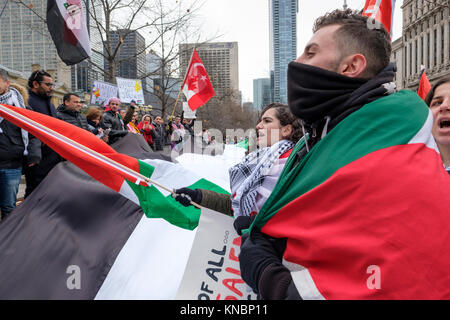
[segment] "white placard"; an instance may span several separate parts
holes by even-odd
[[[183,102],[183,113],[184,111],[183,117],[187,119],[196,119],[196,110],[192,111],[189,107],[187,102]]]
[[[201,216],[186,268],[177,294],[176,299],[183,300],[224,300],[228,299],[239,300],[256,300],[256,295],[250,287],[241,279],[238,258],[240,251],[240,242],[241,238],[236,232],[233,226],[233,218],[206,208],[202,208]]]
[[[142,81],[134,79],[128,79],[116,77],[117,83],[120,99],[122,103],[129,103],[133,100],[135,100],[137,104],[144,104],[144,97],[142,85]]]
[[[118,96],[118,89],[115,85],[108,83],[96,80],[93,84],[92,86],[91,99],[91,104],[95,104],[103,106],[108,100],[109,98]]]

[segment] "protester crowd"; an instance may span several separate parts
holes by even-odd
[[[128,134],[134,134],[141,135],[153,151],[160,152],[166,148],[170,149],[186,140],[186,135],[192,132],[193,120],[184,119],[181,125],[181,117],[177,116],[165,123],[162,116],[158,115],[153,118],[149,113],[139,117],[138,108],[134,100],[125,105],[119,98],[110,98],[103,107],[90,107],[84,115],[82,111],[83,103],[76,93],[68,93],[64,95],[62,104],[56,107],[51,101],[54,85],[52,76],[44,70],[38,70],[32,73],[28,81],[28,90],[21,86],[10,81],[8,74],[5,70],[0,69],[0,103],[28,109],[62,120],[92,133],[108,144],[113,144]],[[21,176],[25,175],[26,185],[25,198],[29,196],[56,164],[63,160],[57,153],[25,131],[0,117],[0,202],[1,220],[3,221],[16,206],[17,197]]]
[[[316,20],[313,36],[301,55],[288,66],[289,105],[270,104],[262,111],[256,128],[258,137],[258,149],[247,155],[243,161],[229,170],[231,195],[218,194],[209,190],[182,188],[175,191],[174,198],[186,207],[195,203],[234,217],[237,233],[244,234],[241,246],[240,262],[242,279],[263,299],[298,299],[305,298],[288,268],[283,263],[282,257],[292,236],[295,241],[297,235],[288,235],[281,239],[273,232],[266,233],[252,225],[260,211],[279,210],[281,205],[275,204],[277,199],[284,199],[285,194],[280,191],[295,187],[302,171],[315,152],[327,147],[321,142],[332,132],[349,126],[349,120],[358,111],[375,102],[389,103],[393,99],[403,105],[411,102],[400,97],[393,86],[395,66],[389,62],[391,50],[389,35],[383,27],[372,29],[367,29],[367,18],[350,10],[337,10]],[[28,84],[28,91],[10,83],[6,72],[0,70],[0,103],[26,108],[57,118],[89,131],[110,145],[128,134],[142,135],[152,150],[158,152],[165,148],[180,149],[188,136],[194,137],[194,122],[177,115],[167,123],[161,115],[139,114],[134,100],[128,105],[121,102],[119,98],[110,98],[103,108],[91,107],[85,117],[81,112],[82,103],[79,97],[73,93],[66,94],[61,105],[56,108],[51,103],[53,78],[43,70],[32,72]],[[0,208],[3,220],[14,208],[21,174],[25,174],[27,186],[25,197],[29,195],[61,159],[55,152],[24,131],[3,120],[0,124]],[[434,116],[432,131],[443,162],[442,167],[450,173],[450,79],[446,78],[436,83],[430,91],[425,101]],[[199,136],[204,145],[215,143],[204,129]],[[286,185],[276,186],[280,176]],[[302,195],[289,194],[291,200]],[[336,147],[328,153],[338,152]],[[414,100],[417,105],[424,102]]]

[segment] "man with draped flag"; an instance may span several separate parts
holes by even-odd
[[[389,35],[385,28],[368,28],[366,17],[351,11],[336,10],[316,20],[313,35],[302,55],[288,65],[288,103],[293,113],[303,121],[305,136],[294,148],[273,191],[243,237],[239,259],[242,278],[264,299],[450,299],[450,257],[445,254],[450,246],[450,193],[450,179],[445,170],[431,132],[433,117],[426,105],[415,93],[407,90],[396,92],[393,82],[396,68],[389,62],[391,50]]]

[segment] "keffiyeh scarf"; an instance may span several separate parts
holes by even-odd
[[[26,108],[25,105],[23,98],[16,88],[12,88],[14,87],[9,87],[9,91],[2,95],[0,95],[0,103],[14,106],[24,108]],[[29,141],[28,134],[28,132],[22,129],[21,130],[22,138],[24,145],[25,149],[24,150],[24,155],[28,155],[28,149],[27,149]],[[2,116],[0,117],[0,124],[3,120]],[[2,133],[1,127],[0,129],[0,133]]]
[[[243,162],[236,165],[229,169],[230,180],[232,199],[232,206],[235,217],[242,216],[250,216],[250,214],[255,207],[256,202],[257,190],[262,184],[265,178],[268,174],[270,170],[283,154],[294,147],[294,143],[287,140],[282,140],[272,146],[264,148],[253,152],[251,154],[247,155]]]

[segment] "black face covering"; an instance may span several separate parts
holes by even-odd
[[[325,116],[331,118],[330,127],[331,128],[348,115],[364,105],[381,97],[387,93],[389,86],[385,85],[392,82],[395,74],[395,65],[391,64],[372,79],[352,78],[316,67],[295,62],[291,62],[288,67],[288,99],[290,108],[293,113],[300,118],[310,127],[315,127],[320,128],[320,124],[323,124]]]

